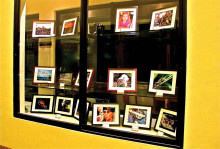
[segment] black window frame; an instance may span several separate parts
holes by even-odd
[[[19,39],[20,31],[19,33],[20,23],[19,19],[20,13],[20,0],[14,0],[14,51],[13,56],[14,60],[13,65],[13,82],[14,112],[14,117],[22,119],[50,125],[69,129],[77,131],[95,134],[103,136],[111,137],[128,140],[132,141],[169,147],[179,148],[183,148],[184,140],[184,128],[185,110],[186,76],[186,63],[187,31],[187,0],[179,0],[179,4],[180,8],[179,13],[180,34],[181,44],[182,45],[181,50],[182,59],[179,60],[180,68],[178,73],[178,77],[181,78],[179,83],[178,102],[178,124],[177,135],[176,140],[171,140],[163,138],[158,137],[148,136],[126,132],[117,131],[108,129],[98,128],[86,125],[87,121],[85,117],[86,117],[86,111],[84,110],[86,106],[86,83],[81,83],[79,88],[80,108],[80,114],[79,125],[75,125],[64,122],[54,121],[47,119],[25,115],[19,112],[20,105],[19,94],[20,96],[19,87],[19,51]],[[80,16],[80,78],[81,82],[86,82],[87,68],[87,46],[88,38],[87,34],[88,26],[88,6],[89,0],[81,0]]]

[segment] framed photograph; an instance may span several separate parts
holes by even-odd
[[[34,68],[33,83],[34,84],[54,84],[55,82],[56,67],[49,67],[35,66]]]
[[[152,70],[151,72],[149,84],[149,92],[159,92],[169,94],[175,94],[176,82],[177,75],[177,71],[160,71]]]
[[[60,114],[70,116],[74,115],[73,114],[73,104],[74,100],[73,98],[65,97],[61,97],[57,96],[56,99],[55,112],[56,114]]]
[[[94,125],[101,125],[105,124],[114,125],[119,125],[120,121],[120,115],[119,104],[112,104],[108,103],[110,104],[93,104],[93,113],[92,120],[93,118],[92,123]]]
[[[93,68],[89,68],[88,70],[87,68],[87,89],[89,89],[91,85],[92,79],[94,75],[94,69]],[[78,74],[76,78],[74,86],[79,86],[80,82],[79,84],[80,79],[79,81],[80,74],[78,71]]]
[[[50,37],[55,36],[55,32],[54,34],[55,28],[55,21],[53,20],[35,20],[34,22],[33,20],[32,29],[32,37]]]
[[[137,7],[133,7],[135,8],[129,8],[117,9],[116,14],[116,21],[115,32],[121,32],[132,31],[136,31],[136,27],[137,13]]]
[[[54,96],[49,96],[39,95],[35,95],[34,94],[31,108],[31,112],[34,113],[53,113],[53,106],[54,100]]]
[[[75,118],[79,120],[79,99],[77,99],[76,106],[74,112],[74,116],[73,114],[74,118]],[[86,112],[88,118],[89,110],[90,105],[91,107],[91,102],[87,101],[87,111]]]
[[[64,20],[61,33],[61,36],[74,35],[76,30],[77,22],[77,17],[71,19],[65,20]]]
[[[121,91],[136,92],[137,90],[137,69],[127,69],[113,68],[109,68],[108,71],[108,85],[107,90],[110,91]]]
[[[151,119],[152,107],[145,106],[131,105],[126,105],[125,110],[124,118],[123,123],[124,126],[136,126],[140,128],[147,129],[151,129]]]
[[[155,11],[153,11],[152,16],[150,28],[150,30],[156,30],[165,29],[174,28],[175,26],[175,22],[177,6],[169,8],[168,8]]]
[[[72,83],[72,75],[74,74],[70,73],[60,73],[59,83],[65,83],[65,85],[71,85]]]
[[[159,113],[157,121],[155,125],[155,130],[160,131],[171,136],[176,137],[177,121],[177,112],[168,110],[166,109],[162,109],[161,107],[160,113]]]

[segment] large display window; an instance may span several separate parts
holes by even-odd
[[[87,1],[63,0],[65,1],[53,0],[36,1],[28,0],[15,0],[14,70],[14,116],[25,119],[79,131],[134,141],[178,148],[183,148],[185,100],[186,58],[186,2],[181,0],[131,0],[106,0],[102,2],[94,0]]]

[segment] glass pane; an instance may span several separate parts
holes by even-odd
[[[179,0],[136,0],[128,1],[106,0],[104,4],[94,0],[90,0],[89,4],[88,21],[88,88],[87,101],[92,102],[92,110],[89,112],[87,125],[92,127],[129,133],[159,137],[175,140],[176,138],[178,91],[178,80],[176,80],[179,67],[178,54],[180,47],[179,4]]]
[[[75,108],[78,104],[78,96],[79,88],[74,85],[79,69],[79,60],[80,48],[79,44],[80,38],[80,24],[79,20],[80,16],[80,1],[72,0],[61,1],[59,0],[28,0],[24,1],[21,1],[20,6],[21,13],[20,18],[20,113],[30,116],[43,118],[58,121],[66,122],[78,125],[79,123],[78,118],[79,120],[78,110]]]

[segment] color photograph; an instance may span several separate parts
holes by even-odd
[[[115,32],[132,31],[136,31],[136,18],[137,8],[130,8],[126,9],[117,9],[116,22]]]
[[[130,73],[125,74],[127,73],[114,73],[113,76],[114,74],[114,78],[113,87],[131,87],[131,78],[132,74]]]
[[[175,94],[176,84],[177,75],[177,71],[168,71],[152,70],[151,72],[149,84],[149,92],[158,92],[168,94]]]
[[[124,92],[125,91],[136,92],[137,88],[137,69],[118,68],[109,68],[108,71],[108,86],[107,90],[110,91],[120,91]]]
[[[150,129],[151,125],[150,126],[151,122],[151,117],[152,107],[145,106],[131,105],[126,105],[125,110],[124,118],[123,123],[124,126],[137,126],[141,128],[148,129]]]
[[[53,103],[54,97],[52,96],[38,95],[34,95],[33,98],[31,110],[31,112],[36,113],[34,112],[41,113],[52,113],[53,109]]]
[[[65,83],[65,85],[71,85],[72,83],[72,75],[74,74],[70,73],[61,73],[60,76],[59,82],[61,83]]]
[[[119,125],[119,104],[94,104],[93,107],[93,124],[104,124]]]
[[[173,132],[175,132],[177,119],[177,116],[169,114],[164,112],[162,115],[162,118],[161,118],[159,127],[164,129],[169,130]]]
[[[177,7],[171,7],[173,8],[161,9],[163,10],[154,11],[152,14],[152,18],[151,23],[150,30],[156,30],[163,29],[174,28],[176,15],[176,11]]]
[[[51,37],[55,35],[54,33],[54,29],[55,21],[51,20],[35,20],[37,21],[33,21],[32,33],[32,37]]]
[[[54,67],[47,67],[35,66],[34,69],[33,84],[54,84],[55,82],[55,74],[56,68]]]
[[[74,99],[73,98],[65,97],[61,97],[57,96],[56,100],[55,113],[58,114],[66,115],[71,116],[73,113],[73,103]]]
[[[177,112],[166,109],[161,108],[160,112],[158,116],[157,121],[155,125],[155,130],[159,131],[171,136],[176,137],[177,121]]]
[[[68,19],[69,20],[64,20],[62,29],[61,34],[61,36],[72,35],[76,34],[75,33],[76,28],[77,24],[77,16],[76,18]]]
[[[38,80],[41,81],[39,80],[47,81],[51,81],[52,71],[52,70],[38,69],[37,76],[37,80]]]

